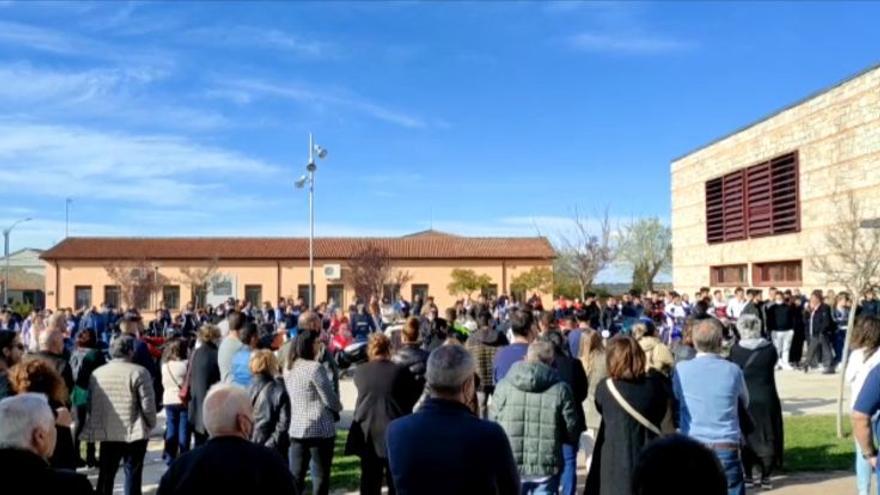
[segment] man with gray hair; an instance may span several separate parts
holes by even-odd
[[[509,443],[503,429],[496,423],[481,420],[465,405],[474,392],[475,362],[470,353],[461,345],[445,345],[431,352],[427,362],[426,380],[429,396],[417,412],[392,421],[387,429],[386,442],[390,467],[397,495],[419,494],[436,495],[475,493],[517,494],[520,490],[519,477]]]
[[[535,341],[529,345],[525,361],[514,364],[496,388],[490,408],[490,418],[498,422],[506,432],[522,479],[523,493],[557,493],[563,466],[562,445],[576,443],[580,432],[579,422],[571,389],[552,367],[555,358],[553,344],[547,341]]]
[[[151,375],[147,369],[132,362],[136,341],[132,335],[123,334],[112,341],[110,349],[111,361],[95,370],[90,380],[89,389],[90,400],[84,434],[89,442],[101,442],[97,491],[101,495],[113,494],[114,481],[120,461],[124,461],[125,495],[140,495],[144,459],[150,434],[156,423],[156,404]]]
[[[199,448],[184,454],[175,461],[161,479],[157,495],[168,495],[202,493],[216,494],[225,493],[245,494],[251,493],[296,494],[296,487],[292,476],[284,461],[276,451],[249,441],[253,429],[254,417],[250,400],[244,388],[231,384],[215,384],[209,391],[204,403],[204,423],[212,439]]]
[[[693,340],[697,353],[695,359],[678,363],[673,376],[673,390],[678,408],[679,429],[682,433],[702,442],[715,452],[723,467],[726,475],[729,495],[741,495],[745,493],[744,477],[740,448],[742,437],[739,420],[741,411],[747,407],[749,398],[743,374],[739,367],[721,357],[723,329],[721,323],[716,318],[697,321],[693,330]]]
[[[0,400],[0,465],[7,474],[4,478],[2,485],[5,493],[61,493],[72,495],[93,494],[92,487],[87,478],[72,471],[51,469],[48,460],[55,449],[56,439],[55,418],[44,394],[24,393],[19,395]]]

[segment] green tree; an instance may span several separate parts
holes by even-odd
[[[447,285],[447,289],[452,296],[462,294],[470,296],[474,292],[491,285],[492,281],[491,277],[486,274],[477,274],[474,270],[457,268],[452,270],[451,275],[452,282]]]
[[[554,273],[546,267],[535,267],[525,272],[523,272],[512,278],[510,286],[512,291],[532,292],[536,290],[543,293],[550,293],[553,288]]]
[[[635,220],[621,227],[618,234],[618,252],[619,261],[633,269],[632,286],[649,290],[653,290],[653,283],[658,274],[669,269],[672,259],[671,229],[655,217]]]

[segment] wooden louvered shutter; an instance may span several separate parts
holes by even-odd
[[[746,223],[744,203],[745,197],[745,178],[744,170],[740,170],[723,177],[723,206],[724,242],[726,242],[746,239]]]
[[[718,178],[706,182],[706,217],[707,243],[716,243],[724,241],[723,204],[723,178]]]
[[[772,217],[773,217],[770,162],[765,162],[746,169],[746,210],[748,237],[756,237],[770,235],[772,231]]]
[[[796,153],[792,153],[773,159],[770,163],[770,172],[772,187],[772,235],[796,232],[800,231],[799,200],[799,176],[798,157]]]

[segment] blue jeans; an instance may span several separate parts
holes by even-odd
[[[562,495],[575,495],[577,487],[577,462],[578,444],[562,444],[563,462],[563,469],[561,475]]]
[[[188,411],[186,406],[180,405],[170,405],[165,407],[166,419],[165,441],[163,457],[168,465],[179,455],[189,450],[191,434],[188,421]]]
[[[715,449],[714,451],[721,464],[727,480],[728,495],[745,495],[745,488],[743,468],[739,450],[729,450]]]
[[[524,481],[521,484],[521,495],[557,495],[560,478],[560,474],[555,474],[544,482]]]
[[[870,495],[870,488],[872,475],[874,474],[869,462],[863,458],[858,442],[855,442],[855,468],[857,485],[858,495]]]

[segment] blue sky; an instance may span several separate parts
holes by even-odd
[[[430,227],[466,235],[534,235],[536,228],[551,236],[565,229],[573,208],[590,213],[609,208],[614,218],[669,215],[669,163],[673,158],[878,62],[880,3],[621,3],[347,3],[119,2],[46,4],[0,0],[0,225],[28,215],[35,220],[16,229],[12,247],[47,247],[64,237],[64,198],[72,197],[71,235],[307,235],[307,197],[291,185],[304,169],[309,129],[331,153],[319,166],[317,205],[318,235],[399,235]]]

